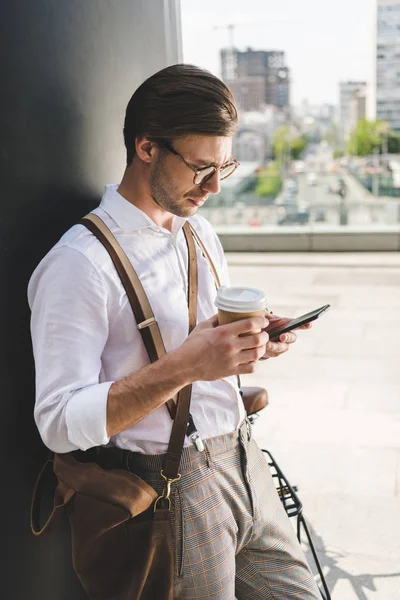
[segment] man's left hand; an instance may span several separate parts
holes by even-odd
[[[300,329],[305,330],[311,328],[311,323],[302,326],[293,331],[281,334],[279,340],[269,341],[266,346],[266,351],[264,355],[260,360],[265,360],[269,358],[277,357],[283,354],[289,350],[291,344],[295,342],[297,338],[295,331]],[[283,327],[292,320],[289,318],[284,318],[268,313],[267,317],[269,321],[269,325],[265,331],[268,333],[268,329]]]

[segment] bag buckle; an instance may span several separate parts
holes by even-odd
[[[167,500],[168,504],[168,510],[170,510],[171,504],[170,496],[171,492],[171,485],[177,481],[182,477],[179,473],[176,478],[168,478],[164,473],[162,469],[161,471],[161,475],[165,482],[165,485],[164,490],[160,496],[156,499],[154,506],[154,512],[156,511],[158,503],[163,500]]]

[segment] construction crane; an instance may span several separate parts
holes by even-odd
[[[253,26],[257,24],[254,22],[240,22],[234,24],[232,23],[227,25],[215,26],[214,25],[213,30],[219,30],[221,29],[228,30],[228,34],[229,46],[232,49],[234,49],[234,31],[237,26]]]
[[[229,47],[233,49],[234,47],[234,29],[236,25],[232,24],[227,24],[229,25],[221,26],[215,26],[214,25],[213,30],[227,29],[228,33]]]

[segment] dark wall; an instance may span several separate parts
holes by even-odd
[[[125,156],[122,140],[122,127],[125,106],[135,88],[146,76],[164,66],[168,58],[165,48],[165,31],[161,0],[64,0],[16,0],[4,4],[0,24],[1,55],[2,59],[0,106],[1,123],[0,146],[1,166],[0,261],[1,291],[1,354],[0,358],[1,406],[2,540],[6,535],[7,549],[2,545],[0,590],[2,598],[17,600],[79,600],[85,597],[72,571],[69,549],[69,534],[65,526],[52,536],[36,539],[29,531],[29,510],[34,480],[47,454],[33,423],[34,373],[29,332],[29,311],[26,299],[27,282],[35,266],[66,229],[98,203],[104,184],[118,181],[123,172]]]

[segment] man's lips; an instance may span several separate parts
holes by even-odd
[[[191,197],[187,199],[196,206],[200,207],[201,206],[205,203],[208,197],[197,198],[193,198]]]

